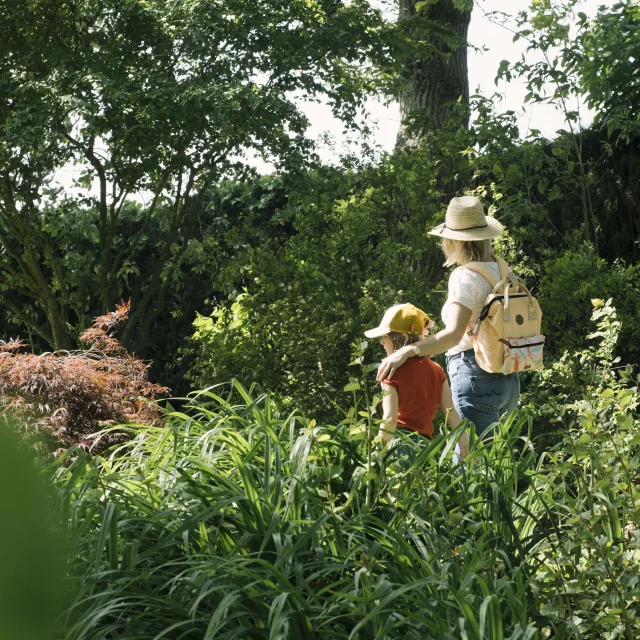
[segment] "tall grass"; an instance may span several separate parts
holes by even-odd
[[[464,472],[450,462],[455,436],[427,441],[407,438],[402,459],[390,451],[375,454],[369,468],[365,441],[349,441],[350,420],[334,426],[321,426],[298,415],[279,415],[271,398],[235,384],[223,397],[220,389],[203,392],[188,410],[171,414],[169,428],[140,427],[132,430],[133,439],[104,458],[90,459],[82,453],[59,477],[68,517],[70,545],[74,552],[73,573],[81,587],[68,616],[68,639],[135,638],[502,638],[506,630],[513,637],[534,637],[528,591],[532,572],[525,559],[534,540],[539,504],[518,503],[519,482],[536,463],[522,431],[527,421],[511,419],[492,449],[476,447],[474,469]],[[522,437],[523,447],[512,446]],[[367,491],[374,493],[369,507]]]
[[[269,395],[236,383],[199,393],[184,411],[170,414],[168,428],[131,427],[132,440],[104,457],[89,458],[84,452],[57,473],[72,553],[71,574],[78,594],[66,617],[67,640],[136,639],[359,639],[416,638],[461,639],[619,637],[633,629],[633,602],[623,607],[619,600],[630,595],[638,566],[629,567],[629,545],[623,540],[613,500],[583,481],[595,472],[559,454],[537,458],[529,439],[530,419],[515,414],[502,424],[491,447],[474,440],[465,469],[452,463],[452,451],[459,432],[429,440],[403,437],[401,456],[392,448],[371,455],[367,438],[355,440],[357,412],[336,425],[320,425],[297,414],[282,415]],[[609,582],[594,582],[592,588],[618,584],[608,623],[598,604],[603,636],[583,635],[584,622],[573,615],[586,601],[576,580],[584,554],[590,557],[609,542],[618,549],[609,568]],[[602,519],[589,522],[592,537],[572,539],[572,521],[582,503],[604,510]],[[597,538],[604,530],[610,532],[606,542]]]

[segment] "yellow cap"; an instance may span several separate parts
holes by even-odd
[[[369,338],[374,338],[383,336],[391,332],[422,335],[426,329],[433,327],[435,324],[424,312],[413,305],[409,304],[400,304],[392,307],[387,310],[384,315],[380,325],[376,328],[365,331],[365,336]]]

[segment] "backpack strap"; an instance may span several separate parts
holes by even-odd
[[[473,271],[484,277],[489,283],[494,291],[499,287],[503,277],[497,278],[489,268],[480,262],[471,262],[460,266],[454,271],[465,269]],[[479,327],[479,322],[476,322],[475,327],[468,330],[467,334],[472,337],[477,334]],[[502,277],[502,268],[500,274]]]
[[[484,277],[490,284],[492,288],[495,288],[503,278],[501,269],[500,278],[496,278],[496,277],[490,269],[483,264],[478,262],[471,262],[466,264],[459,267],[455,270],[462,269],[467,269],[478,273]]]
[[[496,261],[500,270],[500,277],[496,278],[491,270],[481,262],[468,262],[457,269],[468,269],[480,274],[484,279],[488,281],[494,291],[502,284],[502,281],[508,279],[509,267],[505,261],[501,258],[496,258]]]
[[[503,294],[508,307],[509,289],[510,285],[518,286],[519,280],[512,272],[506,261],[499,257],[494,257],[499,269],[500,275],[498,279],[489,268],[482,263],[476,262],[471,262],[461,266],[460,269],[468,269],[476,272],[483,276],[490,284],[492,288],[492,294],[497,293],[500,289],[504,289]],[[468,331],[468,336],[473,337],[477,335],[480,327],[480,324],[484,318],[482,313],[481,313],[473,328]]]
[[[477,272],[487,279],[492,287],[492,293],[496,293],[501,289],[506,286],[522,287],[522,282],[511,270],[506,261],[499,257],[495,256],[495,260],[499,269],[500,275],[498,279],[492,273],[483,263],[475,262],[470,262],[458,268],[465,268]]]
[[[498,265],[500,273],[500,280],[513,280],[515,277],[505,260],[500,257],[496,256],[495,255],[495,259]]]

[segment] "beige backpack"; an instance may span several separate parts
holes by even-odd
[[[477,364],[487,372],[507,374],[527,370],[539,369],[543,366],[543,349],[545,338],[541,333],[541,320],[542,314],[539,304],[524,285],[521,279],[514,275],[505,261],[496,257],[500,272],[499,281],[483,263],[474,262],[458,267],[475,271],[487,279],[493,288],[489,295],[474,327],[468,332],[472,340]]]

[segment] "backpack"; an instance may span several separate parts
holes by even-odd
[[[541,335],[541,323],[542,313],[538,302],[524,285],[521,279],[514,275],[507,264],[503,259],[496,257],[500,272],[499,281],[485,265],[475,261],[459,267],[475,271],[487,279],[493,288],[492,292],[488,295],[476,324],[468,333],[472,340],[477,364],[487,372],[507,374],[511,373],[542,368],[543,350],[545,336]]]

